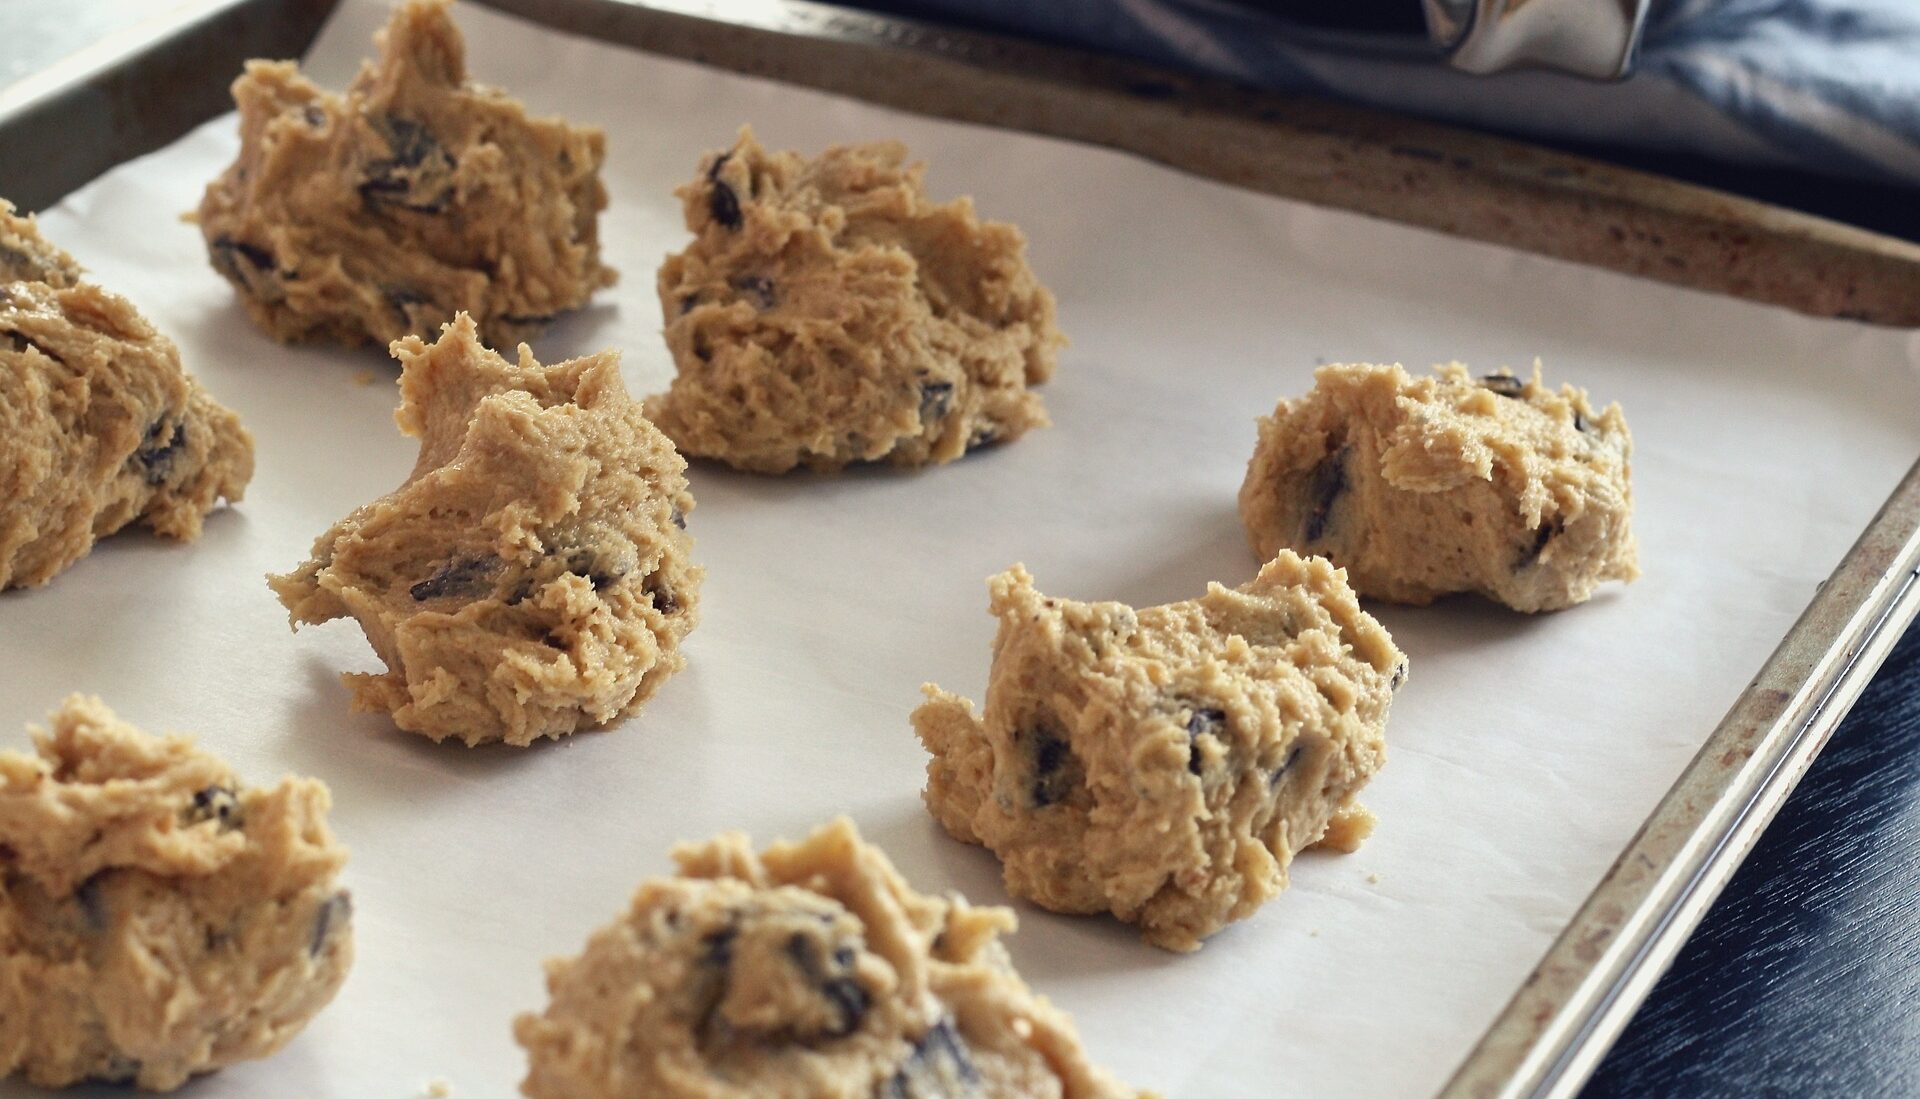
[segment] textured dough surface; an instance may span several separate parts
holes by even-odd
[[[464,43],[449,14],[449,0],[406,0],[376,39],[380,59],[365,66],[344,97],[306,81],[294,64],[252,61],[232,88],[240,116],[241,153],[207,189],[198,214],[212,264],[235,288],[253,318],[277,339],[386,344],[408,334],[429,335],[462,310],[475,318],[489,347],[509,348],[541,331],[556,314],[583,306],[595,289],[613,284],[616,273],[601,264],[597,225],[607,197],[600,175],[605,137],[598,129],[533,117],[506,93],[467,80]]]
[[[982,716],[966,700],[930,685],[912,723],[930,754],[925,802],[949,834],[997,853],[1009,892],[1056,912],[1111,914],[1140,926],[1145,941],[1172,950],[1191,950],[1230,922],[1246,918],[1285,887],[1292,857],[1312,844],[1353,851],[1372,826],[1355,798],[1384,760],[1384,729],[1393,692],[1405,678],[1406,660],[1329,562],[1283,552],[1238,590],[1214,584],[1198,599],[1136,611],[1118,602],[1085,603],[1044,596],[1021,566],[990,579],[991,611],[1000,619]]]
[[[432,346],[408,336],[391,349],[402,364],[399,427],[423,443],[413,473],[398,490],[351,513],[316,540],[310,561],[269,581],[296,625],[353,616],[388,669],[384,674],[345,674],[357,709],[389,713],[399,727],[431,738],[524,745],[632,715],[684,661],[679,644],[695,624],[701,569],[691,564],[684,516],[693,506],[681,459],[628,395],[620,378],[617,352],[609,351],[545,367],[522,344],[517,364],[479,345],[473,320],[461,315]]]
[[[353,961],[349,897],[334,881],[348,856],[324,824],[329,792],[318,780],[288,777],[271,787],[242,787],[225,764],[180,736],[152,737],[119,720],[99,700],[74,695],[53,715],[51,731],[34,733],[36,754],[0,753],[0,1073],[52,1088],[89,1080],[136,1083],[145,1089],[170,1090],[197,1074],[276,1052],[333,998]]]
[[[1265,560],[1282,547],[1326,556],[1346,569],[1353,587],[1366,597],[1419,605],[1453,592],[1477,592],[1523,612],[1557,610],[1585,601],[1600,582],[1638,577],[1637,548],[1631,532],[1630,433],[1618,404],[1596,412],[1583,391],[1569,385],[1556,392],[1542,385],[1538,366],[1526,380],[1504,372],[1475,379],[1460,363],[1438,367],[1432,376],[1412,378],[1399,366],[1353,364],[1321,367],[1315,388],[1303,398],[1281,401],[1272,416],[1259,420],[1259,440],[1240,493],[1240,512],[1254,551]]]
[[[581,956],[548,963],[549,1004],[544,1014],[520,1016],[514,1030],[531,1063],[522,1091],[533,1099],[1114,1099],[1136,1096],[1089,1063],[1068,1017],[1031,991],[1013,969],[998,936],[1015,926],[1011,910],[918,894],[843,817],[798,844],[778,843],[757,856],[740,833],[675,851],[680,876],[644,882],[624,914],[592,936]]]
[[[1028,389],[1050,378],[1060,344],[1053,296],[1038,283],[1025,258],[1025,237],[1012,225],[979,221],[968,197],[937,205],[924,194],[922,165],[906,163],[906,149],[897,142],[832,147],[811,162],[792,152],[767,152],[745,128],[733,148],[706,156],[694,181],[677,190],[695,241],[659,269],[658,288],[677,375],[668,392],[650,399],[649,414],[685,454],[717,459],[744,470],[777,474],[801,465],[823,471],[875,460],[913,466],[949,462],[973,448],[1012,440],[1048,421],[1039,395]]]
[[[172,539],[195,540],[205,517],[221,498],[238,502],[253,472],[253,442],[234,413],[215,402],[183,371],[175,345],[151,326],[127,300],[84,281],[75,260],[40,236],[34,220],[16,216],[11,205],[0,200],[0,589],[41,585],[88,553],[96,541],[136,522]]]

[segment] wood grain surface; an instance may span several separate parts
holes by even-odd
[[[1920,626],[1909,631],[1582,1093],[1585,1099],[1728,1096],[1809,1099],[1920,1095],[1920,838]]]

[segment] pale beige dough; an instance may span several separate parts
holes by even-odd
[[[42,238],[33,219],[18,216],[0,199],[0,589],[42,585],[89,552],[95,541],[136,522],[168,537],[191,541],[200,536],[204,517],[222,499],[238,502],[253,472],[253,441],[234,413],[214,401],[183,371],[176,346],[152,327],[127,300],[86,282],[73,258]]]
[[[932,756],[924,798],[931,812],[954,838],[988,847],[1000,857],[1008,891],[1053,911],[1108,913],[1139,926],[1146,941],[1171,950],[1191,950],[1232,921],[1242,920],[1284,889],[1293,855],[1312,844],[1353,851],[1372,826],[1356,795],[1384,761],[1384,731],[1392,695],[1406,676],[1406,660],[1329,563],[1284,551],[1238,590],[1214,584],[1198,599],[1136,611],[1118,602],[1085,603],[1044,596],[1021,566],[990,579],[991,611],[1000,619],[982,716],[965,700],[929,684],[912,724]]]
[[[1134,1099],[1136,1094],[1090,1063],[1067,1016],[1033,993],[1014,970],[998,937],[1016,925],[1009,909],[973,907],[956,894],[938,898],[916,893],[844,817],[797,844],[778,843],[756,856],[743,834],[676,850],[679,876],[643,882],[626,912],[591,937],[581,956],[548,963],[549,1004],[544,1013],[521,1015],[514,1028],[531,1064],[521,1090],[532,1099],[1099,1099]]]
[[[377,39],[379,60],[365,66],[344,97],[324,91],[304,78],[293,63],[251,62],[232,88],[240,113],[241,154],[206,191],[197,215],[215,268],[233,285],[255,321],[278,339],[384,344],[408,334],[429,335],[462,310],[475,318],[488,345],[508,350],[616,279],[601,262],[597,226],[607,196],[600,177],[605,136],[597,129],[529,115],[516,99],[466,78],[464,43],[449,14],[449,0],[404,0]]]
[[[382,674],[345,674],[357,709],[389,713],[399,727],[431,738],[524,745],[614,721],[635,712],[684,661],[679,644],[696,623],[701,569],[690,563],[685,517],[693,506],[680,457],[626,393],[613,350],[543,367],[523,344],[516,364],[481,346],[472,320],[461,314],[433,346],[410,336],[391,348],[403,366],[397,420],[403,432],[422,440],[414,472],[396,491],[356,510],[317,539],[310,561],[269,581],[296,625],[354,616],[388,670]]]
[[[276,1052],[334,997],[353,960],[349,895],[335,883],[348,854],[327,829],[328,789],[313,779],[287,777],[270,787],[243,787],[225,764],[180,736],[152,737],[121,721],[99,700],[74,695],[54,714],[50,731],[34,733],[35,754],[0,753],[0,1074],[55,1088],[89,1080],[137,1083],[142,1088],[170,1091],[198,1074]]]
[[[977,447],[1012,440],[1048,422],[1040,397],[1029,388],[1050,378],[1062,340],[1055,323],[1055,302],[1027,265],[1024,236],[1012,225],[979,221],[968,197],[937,205],[924,194],[923,170],[897,141],[832,147],[812,161],[791,152],[767,152],[745,128],[732,148],[706,156],[695,179],[678,190],[694,241],[660,268],[658,288],[677,374],[668,392],[649,399],[649,414],[686,455],[718,459],[740,469],[775,474],[800,466],[827,471],[870,460],[917,466],[950,461]]]
[[[1476,592],[1527,613],[1554,610],[1585,602],[1600,582],[1638,577],[1637,548],[1631,530],[1631,437],[1618,404],[1595,411],[1583,391],[1568,385],[1556,392],[1542,385],[1537,365],[1530,379],[1503,372],[1476,378],[1458,363],[1438,367],[1432,376],[1411,377],[1399,366],[1354,364],[1320,367],[1315,388],[1303,398],[1281,401],[1272,416],[1259,420],[1259,440],[1239,496],[1240,512],[1253,548],[1264,560],[1283,547],[1328,557],[1346,569],[1353,587],[1365,597],[1420,605],[1452,592]]]

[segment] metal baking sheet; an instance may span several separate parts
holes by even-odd
[[[1076,1012],[1093,1049],[1135,1082],[1177,1094],[1271,1094],[1277,1072],[1301,1095],[1552,1094],[1574,1086],[1910,616],[1918,487],[1909,479],[1809,607],[1806,602],[1920,444],[1911,343],[1860,325],[1812,321],[1252,195],[1098,152],[911,117],[571,41],[545,77],[516,69],[526,29],[468,10],[478,75],[613,130],[620,290],[537,345],[545,358],[617,344],[636,390],[657,389],[667,370],[648,284],[654,261],[681,239],[667,189],[731,129],[700,113],[718,104],[780,145],[899,135],[932,161],[936,192],[972,191],[988,213],[1025,224],[1076,343],[1048,396],[1060,428],[925,477],[763,481],[697,470],[695,534],[714,577],[691,668],[632,727],[521,755],[430,748],[346,713],[331,671],[371,660],[350,627],[287,639],[258,573],[291,565],[326,522],[404,476],[410,448],[387,427],[391,373],[372,355],[273,347],[245,325],[187,229],[149,230],[192,202],[194,181],[157,170],[167,156],[208,175],[232,150],[220,126],[102,181],[48,220],[105,282],[138,300],[263,438],[262,470],[248,501],[189,550],[123,535],[47,590],[0,599],[1,723],[30,721],[70,688],[97,690],[143,724],[194,729],[249,771],[312,771],[334,783],[362,906],[362,960],[342,999],[282,1056],[198,1084],[196,1095],[397,1095],[436,1075],[465,1095],[508,1095],[519,1068],[504,1020],[539,1003],[537,958],[575,948],[675,840],[733,826],[789,834],[844,808],[921,883],[1000,899],[991,860],[940,838],[915,803],[919,756],[903,718],[923,677],[978,695],[990,632],[979,577],[1021,557],[1061,594],[1155,602],[1252,572],[1230,512],[1255,413],[1301,387],[1316,358],[1528,360],[1624,401],[1637,428],[1648,580],[1563,617],[1523,621],[1471,603],[1378,611],[1417,663],[1389,734],[1393,758],[1369,799],[1386,824],[1360,856],[1301,861],[1294,892],[1190,959],[1154,954],[1117,927],[1025,911],[1014,954],[1042,990]],[[1189,168],[1260,190],[1296,193],[1299,175],[1262,174],[1284,146],[1223,160],[1221,142],[1288,126],[1200,89],[1116,94],[1092,61],[1083,103],[1025,48],[791,4],[787,33],[619,4],[548,6],[576,29],[764,72],[854,47],[928,76],[903,105],[934,114],[998,111],[1113,130],[1072,136],[1117,145],[1164,136],[1148,116],[1172,109],[1214,142]],[[1799,235],[1754,230],[1762,257],[1817,238],[1829,263],[1898,266],[1900,250],[1771,212]],[[318,66],[337,85],[362,53],[378,9],[348,4]],[[1627,639],[1646,657],[1596,682],[1548,655]],[[1476,760],[1519,747],[1559,813],[1518,813],[1523,787]],[[1770,484],[1766,509],[1727,505],[1757,432]],[[1870,311],[1872,279],[1843,295],[1816,282],[1790,303],[1814,311]],[[1607,215],[1671,219],[1689,196],[1656,188]],[[1457,880],[1508,893],[1490,914],[1445,903]],[[1586,744],[1559,726],[1611,721],[1618,743]],[[1340,136],[1337,147],[1387,155],[1383,132]],[[1824,446],[1795,472],[1792,424]],[[161,615],[116,619],[112,609],[158,600]],[[1447,194],[1500,184],[1462,169]],[[1557,222],[1599,240],[1600,222]],[[1554,193],[1521,194],[1551,213]],[[1140,150],[1179,164],[1179,148]]]

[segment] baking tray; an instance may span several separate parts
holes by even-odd
[[[635,4],[613,0],[480,0],[527,19],[660,53],[936,115],[1114,146],[1223,182],[1693,287],[1738,295],[1805,312],[1908,327],[1920,325],[1920,247],[1772,207],[1519,144],[1311,99],[1269,95],[1128,62],[800,2]],[[1445,1088],[1445,1096],[1558,1096],[1576,1091],[1920,607],[1920,465],[1915,466]],[[111,165],[167,143],[196,123],[228,110],[226,85],[244,57],[299,55],[333,6],[330,0],[228,0],[192,4],[125,32],[0,94],[0,190],[31,208],[47,204]]]

